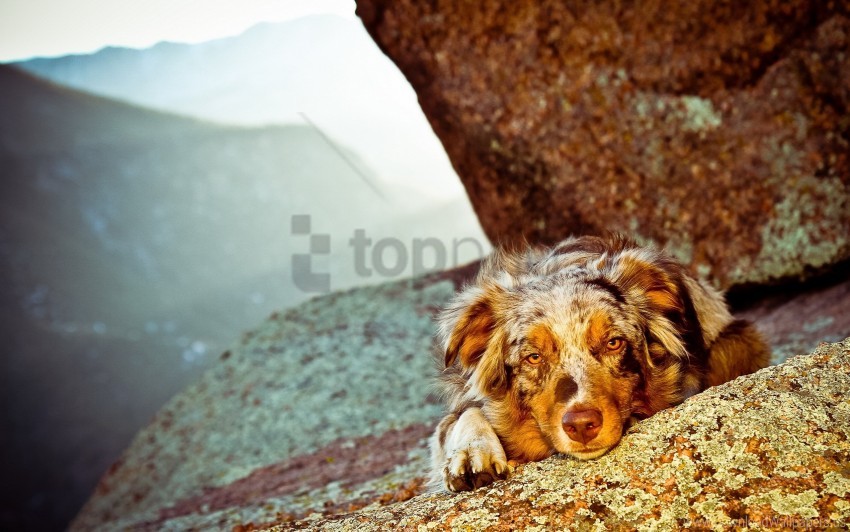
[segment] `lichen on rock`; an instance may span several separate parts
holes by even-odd
[[[571,5],[554,0],[519,3],[500,0],[455,3],[406,0],[357,0],[357,11],[373,38],[409,79],[429,120],[463,182],[485,232],[493,242],[555,242],[570,234],[625,232],[643,242],[659,244],[722,287],[800,277],[850,258],[850,52],[850,14],[847,3],[761,0],[735,3],[707,0],[669,4],[646,1],[623,3],[609,0]]]
[[[839,343],[821,345],[814,353],[798,357],[694,396],[678,407],[659,413],[631,429],[616,449],[594,461],[579,461],[561,456],[521,466],[510,479],[470,493],[424,495],[390,507],[367,508],[356,513],[278,526],[275,531],[291,526],[327,530],[445,529],[460,530],[501,530],[534,529],[539,526],[559,529],[625,529],[638,525],[646,529],[672,530],[683,527],[719,529],[736,527],[775,528],[802,526],[842,529],[850,524],[850,338]]]
[[[274,315],[231,347],[201,380],[173,399],[137,437],[118,462],[102,478],[94,494],[72,525],[72,530],[111,528],[159,529],[166,526],[216,528],[254,520],[270,521],[278,511],[297,516],[341,498],[341,511],[365,497],[373,499],[401,489],[427,469],[427,435],[443,407],[429,395],[433,368],[429,355],[433,333],[432,315],[449,300],[457,287],[450,274],[434,274],[424,278],[330,294]]]

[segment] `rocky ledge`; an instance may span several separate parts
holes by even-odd
[[[471,493],[426,495],[389,507],[372,507],[350,515],[303,521],[272,528],[279,531],[291,527],[328,530],[448,529],[465,530],[626,529],[639,523],[647,529],[710,528],[744,527],[785,528],[811,527],[845,529],[850,521],[850,339],[834,344],[823,344],[812,353],[709,390],[690,399],[678,407],[660,413],[634,427],[614,450],[597,460],[585,462],[559,456],[521,467],[510,479]]]
[[[733,519],[784,517],[847,519],[850,475],[848,341],[819,348],[812,356],[807,354],[821,341],[837,341],[850,336],[850,280],[840,277],[766,297],[739,292],[734,298],[740,315],[754,320],[772,343],[776,367],[698,395],[679,407],[638,424],[617,449],[602,459],[585,463],[560,457],[522,467],[509,481],[467,495],[424,495],[423,480],[428,471],[427,437],[441,414],[441,405],[430,396],[433,315],[475,270],[475,266],[423,278],[327,295],[271,317],[236,343],[203,378],[165,406],[107,473],[72,526],[72,530],[117,530],[251,529],[273,527],[347,528],[434,525],[461,529],[491,523],[500,527],[553,526],[572,518],[611,524],[639,520],[682,524],[702,516],[716,524]]]

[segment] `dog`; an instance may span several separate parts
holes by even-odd
[[[458,293],[437,319],[441,387],[449,412],[439,423],[431,440],[432,486],[453,491],[472,490],[504,477],[516,465],[545,458],[557,452],[584,460],[597,458],[614,447],[630,425],[708,388],[765,367],[769,363],[770,349],[750,322],[733,318],[720,292],[691,276],[682,265],[660,251],[639,246],[625,237],[571,237],[550,249],[529,248],[522,252],[496,252],[484,262],[475,281]]]

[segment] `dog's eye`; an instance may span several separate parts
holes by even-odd
[[[625,345],[625,341],[621,338],[612,338],[606,343],[606,347],[608,351],[614,352],[622,350]]]
[[[542,360],[541,354],[537,353],[532,353],[525,358],[526,362],[533,365],[539,364]]]

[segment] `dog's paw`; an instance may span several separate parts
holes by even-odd
[[[470,441],[466,446],[453,450],[448,454],[443,472],[443,476],[446,488],[451,491],[455,492],[471,490],[488,485],[497,480],[506,478],[511,471],[501,444],[494,434],[492,438],[484,437]]]

